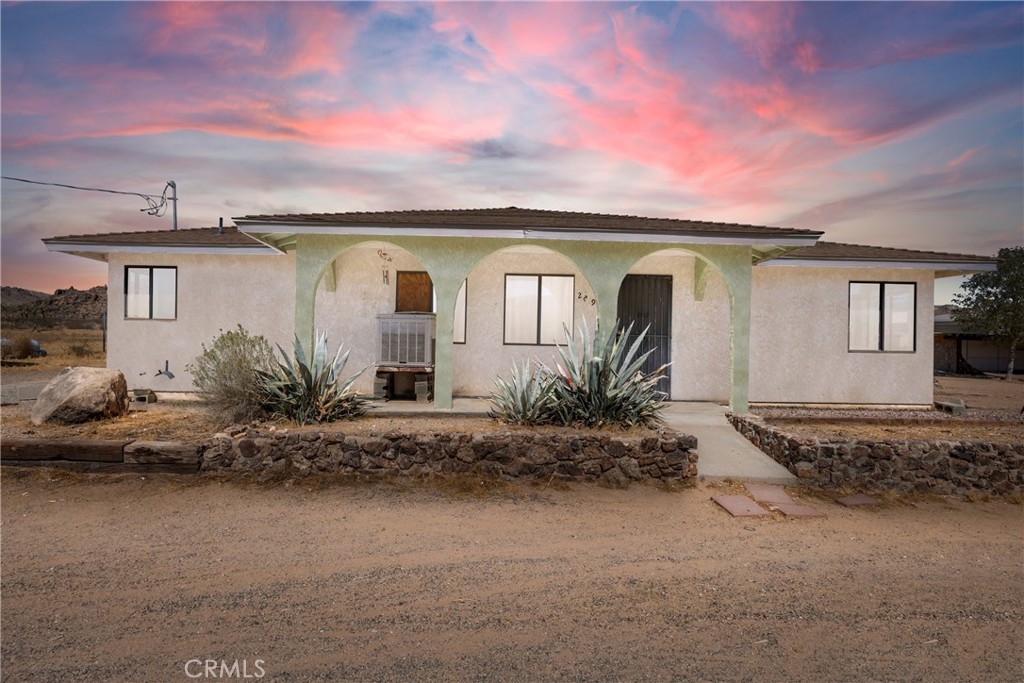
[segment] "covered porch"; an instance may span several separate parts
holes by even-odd
[[[820,232],[645,219],[644,230],[628,226],[631,217],[612,217],[586,214],[567,214],[578,223],[542,229],[508,223],[550,222],[549,212],[500,210],[504,216],[485,211],[473,215],[469,226],[459,212],[397,212],[390,221],[369,213],[374,220],[343,214],[298,220],[272,216],[243,217],[235,220],[243,231],[295,255],[295,291],[294,330],[304,343],[309,344],[324,313],[317,310],[318,289],[338,288],[347,270],[338,267],[339,257],[362,246],[384,243],[393,251],[406,255],[427,273],[433,286],[435,333],[432,347],[433,403],[437,409],[454,410],[456,394],[456,319],[467,296],[474,298],[473,287],[466,293],[465,282],[482,263],[505,274],[522,270],[503,266],[509,252],[535,251],[565,262],[554,271],[575,273],[580,284],[576,296],[586,300],[586,313],[574,316],[576,324],[599,321],[609,324],[618,317],[620,293],[625,277],[644,259],[667,251],[694,258],[688,282],[694,300],[701,300],[710,277],[719,276],[724,283],[728,304],[728,332],[710,342],[728,350],[728,402],[732,411],[744,413],[748,407],[752,264],[765,257],[815,242]],[[491,353],[515,353],[519,359],[534,357],[537,348],[528,344],[512,349],[501,339],[492,339]],[[347,336],[344,342],[354,348],[378,343],[366,332]],[[365,328],[368,321],[350,320],[345,329]]]

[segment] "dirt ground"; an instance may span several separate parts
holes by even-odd
[[[991,376],[981,378],[967,377],[941,376],[936,378],[935,400],[944,401],[963,399],[969,408],[984,410],[1000,411],[1019,415],[1024,407],[1024,377],[1015,377],[1009,381]]]
[[[1024,421],[1016,421],[973,423],[963,420],[952,419],[929,424],[841,423],[825,421],[797,422],[782,420],[770,420],[771,424],[785,432],[800,437],[843,441],[855,439],[870,441],[884,441],[928,440],[952,442],[961,441],[979,441],[1004,444],[1024,444]]]
[[[787,432],[801,437],[838,440],[852,439],[875,440],[924,440],[957,441],[969,440],[1019,444],[1024,442],[1024,379],[1003,380],[995,377],[955,377],[944,376],[936,378],[935,401],[949,401],[962,399],[968,408],[964,415],[955,415],[937,410],[867,409],[813,409],[773,407],[755,408],[755,412],[772,424]]]
[[[826,519],[733,519],[709,500],[723,489],[702,486],[673,493],[640,485],[621,492],[587,485],[560,490],[495,486],[483,494],[459,496],[422,483],[260,489],[213,480],[150,476],[83,476],[5,468],[2,477],[2,677],[4,681],[183,680],[189,659],[244,661],[251,675],[259,662],[267,681],[575,680],[942,681],[1020,681],[1024,635],[1024,515],[1020,505],[926,500],[851,511],[824,500],[810,500],[828,513]]]
[[[853,438],[884,440],[926,439],[947,441],[978,440],[1005,443],[1024,443],[1024,418],[1009,412],[994,410],[971,410],[964,418],[934,411],[818,410],[763,408],[756,412],[788,432],[807,437],[848,439]],[[120,418],[69,426],[46,424],[37,427],[30,422],[31,402],[0,408],[0,438],[74,438],[202,441],[224,426],[221,418],[196,401],[158,401]],[[324,426],[310,426],[302,429],[315,431],[329,429],[356,435],[392,431],[425,432],[461,430],[484,431],[510,428],[487,417],[433,418],[402,415],[368,415],[355,420]],[[855,417],[871,422],[855,423],[833,420],[837,417]],[[277,423],[274,428],[296,430],[295,424]],[[814,421],[793,422],[793,416]],[[906,424],[924,420],[926,424]]]

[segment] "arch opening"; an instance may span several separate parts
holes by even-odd
[[[563,323],[573,332],[582,325],[592,328],[597,319],[598,304],[591,283],[573,260],[561,252],[540,245],[526,244],[502,248],[489,253],[476,262],[466,278],[465,316],[467,331],[464,343],[453,345],[453,394],[457,396],[486,396],[492,391],[495,376],[507,376],[512,362],[521,363],[528,359],[553,364],[558,357],[556,344],[564,343]]]
[[[432,386],[435,296],[429,274],[420,259],[402,247],[390,242],[367,240],[341,249],[323,268],[316,286],[313,311],[314,329],[326,332],[333,353],[341,342],[350,352],[345,375],[367,368],[352,387],[361,394],[416,400],[416,381],[424,381]],[[390,321],[399,317],[411,323],[400,327]]]
[[[731,313],[733,296],[728,283],[719,266],[699,252],[678,248],[670,248],[653,251],[634,262],[620,285],[618,317],[624,325],[634,324],[634,334],[645,327],[650,326],[643,350],[652,350],[647,369],[653,369],[666,362],[671,362],[662,387],[672,400],[725,402],[730,400],[732,384]]]

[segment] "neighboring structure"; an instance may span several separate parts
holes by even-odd
[[[952,316],[952,305],[935,306],[934,317],[934,370],[942,372],[966,375],[970,374],[995,373],[1005,374],[1009,364],[1010,351],[1008,343],[996,341],[991,335],[964,332]],[[1024,372],[1024,368],[1017,368],[1016,373]]]
[[[673,362],[664,389],[673,400],[729,401],[734,411],[746,412],[749,401],[775,403],[924,405],[932,402],[932,314],[934,278],[994,269],[995,261],[987,257],[817,242],[822,232],[786,228],[513,208],[501,209],[247,216],[235,219],[238,227],[57,237],[45,240],[46,248],[109,262],[109,366],[123,370],[131,385],[175,392],[192,389],[185,367],[218,332],[239,324],[288,348],[294,333],[308,345],[315,329],[326,330],[330,341],[352,347],[350,367],[379,366],[394,392],[432,376],[436,406],[450,408],[453,395],[485,396],[515,358],[555,359],[563,328],[619,318],[646,327],[658,350],[651,363]],[[403,331],[404,313],[433,313],[417,318],[419,327]],[[358,388],[368,393],[374,389],[374,373],[368,372]]]

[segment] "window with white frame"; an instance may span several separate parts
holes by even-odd
[[[912,352],[916,350],[916,283],[870,282],[851,282],[849,286],[849,351]]]
[[[163,319],[170,320],[176,318],[176,267],[127,266],[125,270],[125,318],[134,319]]]
[[[530,275],[508,274],[505,278],[504,343],[510,345],[516,344],[533,345],[551,345],[564,341],[563,327],[572,330],[574,296],[574,276],[556,275]]]

